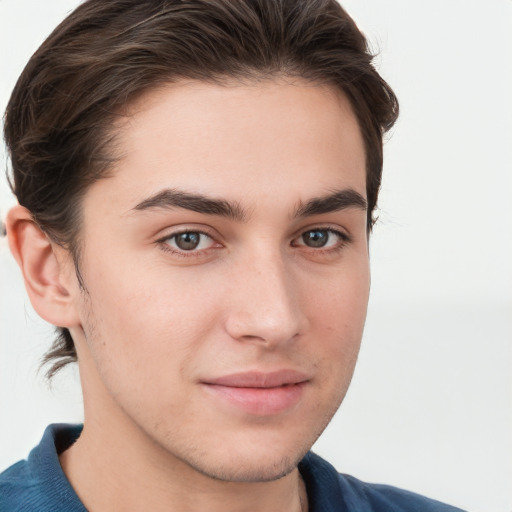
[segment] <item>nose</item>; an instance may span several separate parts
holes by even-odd
[[[226,321],[226,329],[230,336],[239,341],[255,343],[271,348],[290,342],[305,330],[307,320],[302,309],[299,291],[299,284],[291,269],[280,256],[266,255],[252,258],[244,264],[240,265],[232,281],[233,285],[230,289],[230,306]]]

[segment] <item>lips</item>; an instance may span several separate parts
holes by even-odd
[[[309,382],[308,375],[292,370],[281,370],[268,373],[254,371],[228,375],[206,381],[202,383],[206,391],[216,399],[231,407],[252,415],[264,416],[280,414],[293,408],[299,403]]]

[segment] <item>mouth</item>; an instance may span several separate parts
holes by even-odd
[[[206,391],[217,400],[242,412],[258,416],[267,416],[280,414],[293,409],[302,399],[305,389],[309,383],[309,377],[303,373],[292,370],[281,370],[269,373],[257,372],[249,372],[232,374],[206,381],[202,383]]]

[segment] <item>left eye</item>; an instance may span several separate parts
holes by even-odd
[[[341,233],[331,229],[312,229],[301,234],[297,241],[297,245],[304,245],[311,248],[325,248],[332,247],[338,244],[347,238]]]
[[[212,238],[204,233],[193,231],[187,231],[170,236],[166,241],[167,244],[176,249],[183,251],[190,251],[206,249],[211,246],[213,242]]]

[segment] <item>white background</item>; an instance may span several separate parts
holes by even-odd
[[[401,117],[387,145],[380,218],[372,240],[372,295],[359,365],[345,403],[315,448],[341,470],[365,480],[382,482],[410,489],[476,512],[512,512],[512,223],[512,0],[347,0],[343,3],[379,52],[378,68],[395,90],[401,102]],[[8,253],[5,240],[0,241],[0,470],[27,454],[49,422],[81,420],[81,399],[76,370],[66,370],[49,390],[37,370],[38,360],[51,340],[51,331],[39,320],[27,301],[18,270]],[[76,0],[0,0],[0,107],[3,111],[16,79],[31,54],[67,12],[77,4]],[[4,180],[0,180],[0,216],[14,203]],[[7,161],[2,147],[2,167]]]

